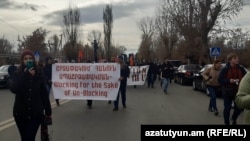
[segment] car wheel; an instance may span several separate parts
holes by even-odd
[[[180,78],[180,84],[183,85],[184,85],[184,83],[183,78]]]
[[[204,81],[202,81],[201,84],[201,89],[204,91],[206,91],[206,89],[204,85]]]
[[[196,86],[196,82],[197,81],[193,80],[192,85],[193,86],[193,90],[198,90]]]
[[[207,87],[206,90],[206,95],[209,96],[209,91]]]
[[[174,82],[177,83],[177,78],[178,77],[174,76]]]

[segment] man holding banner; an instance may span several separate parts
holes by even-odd
[[[119,95],[121,92],[121,96],[123,108],[126,108],[126,94],[127,80],[128,76],[129,78],[130,71],[128,66],[124,63],[123,58],[124,57],[120,56],[118,58],[118,62],[120,65],[120,77],[119,79],[120,83],[120,87],[118,93],[117,98],[114,102],[114,107],[113,111],[117,111],[119,108],[118,109],[119,101]]]

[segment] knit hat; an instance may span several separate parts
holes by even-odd
[[[33,52],[27,49],[23,51],[21,55],[21,60],[23,60],[24,56],[28,55],[32,56],[32,59],[35,60],[35,58]]]

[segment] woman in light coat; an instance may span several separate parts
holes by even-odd
[[[221,62],[222,64],[221,60],[217,59],[219,60],[215,60],[212,66],[204,71],[202,74],[203,79],[207,82],[207,86],[209,93],[210,99],[208,109],[208,111],[213,112],[217,116],[219,113],[217,107],[216,101],[218,90],[220,86],[220,82],[219,84],[218,79],[219,72],[220,72],[222,67]]]

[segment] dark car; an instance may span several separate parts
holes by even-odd
[[[173,66],[174,70],[178,70],[177,69],[181,64],[182,66],[182,61],[178,60],[168,60],[169,63]]]
[[[204,66],[199,72],[194,74],[193,83],[192,85],[194,90],[198,90],[204,92],[208,95],[209,95],[209,92],[207,88],[206,82],[203,78],[201,74],[208,68],[212,66],[212,64],[208,64]],[[221,93],[219,89],[219,93],[216,95],[221,96]],[[223,63],[222,66],[223,67],[227,64]],[[249,71],[244,67],[247,72]]]
[[[187,64],[183,65],[180,65],[174,73],[174,82],[178,83],[182,85],[187,84],[192,84],[193,80],[193,74],[198,72],[201,68],[202,67],[198,64]]]
[[[182,66],[182,61],[180,60],[168,60],[168,61],[173,67],[173,71],[172,69],[171,73],[170,81],[171,83],[174,78],[174,74],[176,70],[177,71],[178,68],[181,64]]]
[[[8,88],[9,87],[10,77],[8,73],[8,69],[10,65],[2,65],[0,68],[0,87],[4,87]],[[18,65],[14,65],[17,66],[18,68]]]

